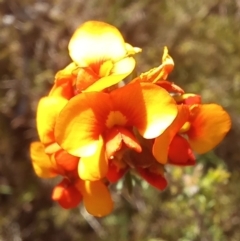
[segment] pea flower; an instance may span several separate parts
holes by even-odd
[[[106,175],[108,168],[108,160],[106,157],[105,147],[108,146],[114,135],[120,136],[111,142],[111,149],[118,151],[123,143],[130,147],[139,151],[132,131],[135,127],[143,137],[150,139],[159,136],[173,121],[177,114],[177,108],[174,99],[164,89],[153,84],[135,82],[113,91],[109,93],[97,92],[88,92],[77,95],[70,100],[60,113],[57,119],[55,129],[55,134],[56,140],[63,149],[73,155],[81,157],[81,161],[79,167],[79,174],[81,178],[88,180],[98,180]],[[113,132],[116,133],[112,136]]]
[[[111,197],[107,187],[102,181],[98,181],[94,182],[86,181],[80,179],[77,173],[77,166],[80,161],[78,157],[73,156],[69,154],[65,151],[61,149],[56,152],[50,154],[46,154],[43,143],[38,142],[33,142],[30,147],[30,151],[33,167],[36,173],[39,177],[46,178],[52,178],[57,176],[61,176],[63,178],[61,182],[54,187],[52,194],[52,199],[58,202],[62,207],[66,209],[73,208],[79,205],[82,199],[87,211],[91,214],[99,217],[104,216],[108,214],[112,211],[113,205]]]
[[[121,81],[132,72],[135,66],[135,60],[131,56],[141,51],[140,48],[133,47],[129,44],[125,42],[120,32],[115,27],[103,22],[95,21],[88,21],[80,26],[73,35],[69,43],[69,54],[73,61],[73,63],[57,74],[55,82],[57,86],[64,78],[64,80],[68,79],[76,88],[77,92],[88,91],[100,91],[116,84]]]
[[[231,121],[227,112],[220,106],[216,104],[200,104],[200,100],[199,96],[191,94],[192,95],[186,94],[181,97],[176,97],[179,103],[185,103],[178,106],[179,109],[177,117],[172,124],[163,134],[156,138],[153,147],[153,154],[160,163],[165,164],[169,161],[173,164],[182,165],[188,165],[195,164],[195,159],[193,156],[192,150],[199,154],[205,153],[211,150],[220,143],[230,129],[231,125]]]

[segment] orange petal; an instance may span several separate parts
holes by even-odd
[[[88,21],[80,26],[75,32],[70,41],[69,46],[69,53],[71,58],[81,67],[85,67],[90,65],[94,63],[99,63],[100,61],[111,60],[114,62],[124,57],[127,53],[124,40],[120,32],[115,27],[103,22],[93,21]]]
[[[123,166],[125,167],[119,167],[112,159],[110,162],[109,160],[109,165],[108,172],[106,176],[107,179],[112,183],[114,183],[120,180],[128,170],[129,169],[127,165]]]
[[[76,157],[71,155],[65,151],[64,150],[60,150],[54,154],[55,160],[56,160],[56,164],[62,168],[66,171],[73,171],[77,169],[79,161],[79,157]]]
[[[78,206],[82,199],[82,196],[79,190],[72,184],[66,179],[65,179],[57,185],[53,190],[52,195],[52,200],[57,201],[60,205],[61,206],[66,209],[74,208]]]
[[[99,75],[94,72],[91,68],[87,67],[83,68],[80,68],[78,72],[76,84],[76,87],[79,92],[81,92],[85,90],[90,86],[100,79]]]
[[[135,82],[127,85],[121,88],[115,90],[110,93],[114,108],[120,111],[123,115],[127,117],[128,121],[127,126],[135,126],[139,131],[141,135],[148,139],[154,138],[158,136],[172,123],[175,118],[177,114],[177,107],[175,102],[168,92],[161,88],[153,84]]]
[[[136,169],[140,176],[143,178],[150,184],[159,190],[163,190],[165,189],[167,185],[167,181],[164,176],[161,169],[158,173],[157,168],[158,167],[154,167],[155,169],[155,171],[153,171],[149,168],[140,168],[140,167]]]
[[[176,135],[171,142],[170,146],[169,147],[169,151],[168,155],[169,159],[169,163],[171,164],[183,166],[195,165],[195,158],[190,147],[188,142],[186,139],[179,135]]]
[[[40,139],[42,143],[47,145],[51,143],[55,142],[54,134],[53,130],[56,122],[56,119],[60,111],[61,111],[68,101],[65,98],[53,96],[51,97],[45,97],[40,100],[38,106],[36,120],[37,118],[37,128],[39,136]]]
[[[133,82],[137,81],[144,82],[155,83],[158,81],[166,80],[168,75],[172,70],[174,66],[174,63],[172,58],[168,55],[168,51],[167,47],[165,47],[162,59],[162,65],[161,65],[150,70],[144,73],[143,73],[138,77],[133,80]]]
[[[98,147],[96,151],[93,155],[86,157],[82,157],[79,163],[78,168],[79,177],[83,180],[87,180],[94,181],[99,180],[105,177],[107,173],[108,169],[108,161],[105,154],[105,150],[103,140],[101,137],[98,143]]]
[[[121,135],[122,139],[124,143],[127,147],[132,149],[137,152],[141,152],[142,150],[141,146],[138,141],[137,139],[132,132],[133,131],[127,130],[129,129],[119,127],[119,128]]]
[[[60,145],[64,149],[72,155],[82,157],[86,156],[90,156],[94,154],[98,146],[99,137],[103,131],[107,117],[111,109],[111,102],[108,94],[100,92],[88,92],[79,94],[72,98],[61,112],[57,120],[55,130],[55,136],[57,141]]]
[[[162,79],[165,80],[170,72],[172,71],[174,66],[174,62],[170,55],[168,53],[168,49],[165,45],[164,50],[164,52],[162,58],[162,64],[163,68],[162,72],[164,72],[159,76],[161,80]]]
[[[123,143],[129,148],[133,149],[138,152],[141,152],[141,147],[136,138],[131,132],[131,131],[125,128],[118,126],[116,126],[112,128],[106,134],[104,139],[106,144],[106,149],[107,157],[109,158],[122,148],[122,143]]]
[[[119,61],[114,64],[113,69],[111,69],[111,74],[110,72],[108,76],[103,77],[96,81],[86,89],[84,90],[87,91],[100,91],[116,84],[120,82],[121,81],[132,72],[135,66],[135,60],[131,57],[127,57],[129,58],[125,58]]]
[[[122,145],[122,138],[120,133],[118,129],[116,128],[111,128],[105,135],[104,141],[105,139],[106,152],[107,158],[109,158],[114,155],[117,151],[121,149]]]
[[[176,118],[173,122],[161,135],[156,138],[152,149],[154,157],[156,158],[158,162],[162,164],[166,164],[168,159],[168,154],[169,146],[172,140],[177,133],[184,124],[188,120],[189,116],[189,110],[188,106],[184,105],[179,105],[178,108],[178,114]]]
[[[113,202],[111,198],[111,196],[107,187],[100,181],[90,182],[92,181],[79,181],[77,185],[77,187],[81,192],[83,196],[83,199],[86,210],[91,214],[98,217],[106,216],[107,215],[112,211],[113,207]]]
[[[226,111],[220,106],[216,104],[206,104],[204,105],[199,105],[198,108],[195,108],[194,113],[191,119],[191,128],[187,133],[189,137],[189,141],[191,148],[195,151],[200,154],[208,152],[221,142],[231,127],[231,121],[230,117]]]
[[[75,76],[74,72],[77,68],[78,67],[74,64],[76,63],[72,63],[70,64],[62,70],[57,73],[55,77],[55,81],[54,85],[49,94],[49,96],[60,96],[66,99],[69,99],[73,97],[75,93],[74,94],[74,89],[73,87],[75,83],[76,79],[76,74]]]
[[[33,166],[35,172],[39,177],[46,178],[50,178],[54,177],[58,175],[56,163],[54,163],[46,153],[45,153],[43,144],[40,142],[32,142],[30,146],[30,154]]]
[[[161,81],[156,82],[157,85],[163,88],[169,92],[172,93],[176,93],[183,94],[184,92],[183,88],[182,90],[178,85],[176,85],[173,83],[165,80],[161,80]]]

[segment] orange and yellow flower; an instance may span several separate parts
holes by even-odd
[[[82,158],[79,169],[80,178],[92,180],[100,179],[106,175],[108,163],[105,151],[105,146],[109,146],[109,141],[112,141],[110,150],[117,151],[121,148],[122,143],[131,148],[140,151],[132,132],[133,127],[137,128],[141,135],[148,139],[154,138],[161,134],[173,121],[177,114],[177,109],[174,99],[163,89],[153,84],[136,82],[113,91],[109,93],[95,92],[88,92],[80,94],[71,99],[61,112],[57,120],[55,128],[55,136],[57,141],[62,148],[74,155]],[[89,176],[85,175],[89,169]],[[113,138],[116,134],[118,138]],[[90,170],[95,170],[94,173]],[[113,137],[109,138],[112,134]]]
[[[107,184],[117,182],[127,172],[133,171],[157,189],[162,190],[166,188],[165,165],[172,164],[181,166],[194,165],[196,161],[193,151],[199,154],[207,152],[220,143],[231,127],[231,120],[227,113],[221,106],[214,104],[201,104],[201,96],[194,94],[186,94],[182,88],[168,80],[168,76],[173,69],[174,63],[165,46],[161,65],[141,74],[126,84],[125,78],[130,75],[135,67],[136,62],[132,55],[142,51],[126,43],[118,29],[106,23],[95,21],[88,21],[80,26],[73,35],[69,43],[69,54],[73,62],[56,74],[53,86],[48,95],[40,99],[37,110],[37,126],[40,142],[33,142],[30,147],[30,151],[33,167],[38,176],[44,178],[62,177],[61,181],[53,188],[52,199],[57,202],[64,208],[75,208],[82,200],[89,214],[97,216],[103,216],[109,214],[113,208],[113,204]]]
[[[165,164],[169,161],[170,163],[180,165],[187,165],[196,164],[193,155],[192,150],[199,154],[205,153],[211,150],[220,143],[231,127],[231,121],[229,116],[225,110],[221,106],[214,104],[199,104],[200,100],[198,96],[192,95],[187,95],[184,102],[189,104],[180,104],[177,118],[175,119],[173,123],[163,134],[156,138],[153,147],[153,154],[160,163]],[[178,96],[176,100],[180,100]],[[181,97],[181,102],[184,100]]]
[[[69,54],[73,61],[74,62],[56,75],[55,85],[61,85],[63,82],[66,86],[66,81],[72,83],[70,84],[75,86],[77,92],[88,91],[101,91],[120,82],[132,72],[135,66],[135,60],[131,56],[141,51],[140,48],[133,47],[129,44],[125,42],[120,32],[113,26],[103,22],[93,21],[88,21],[80,26],[73,35],[69,43]]]
[[[62,176],[63,178],[61,182],[55,186],[53,190],[52,197],[53,200],[58,202],[62,207],[67,209],[76,207],[83,200],[85,207],[90,214],[101,217],[106,215],[111,212],[113,207],[113,203],[110,194],[106,185],[102,181],[98,181],[94,182],[86,181],[80,179],[77,173],[77,169],[78,163],[82,161],[77,157],[71,155],[65,151],[61,149],[56,152],[50,154],[46,154],[44,146],[41,142],[33,142],[30,147],[30,151],[32,163],[36,174],[40,177],[45,178],[52,178],[58,176]]]

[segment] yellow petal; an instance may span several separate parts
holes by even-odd
[[[56,120],[57,117],[60,111],[61,111],[68,101],[65,98],[53,96],[51,97],[45,97],[40,100],[38,106],[36,120],[37,118],[37,128],[39,136],[40,139],[42,143],[47,145],[55,142],[54,134],[53,132]]]
[[[107,173],[108,169],[108,162],[105,153],[104,143],[102,138],[100,137],[98,144],[98,146],[96,152],[92,155],[88,157],[82,157],[79,162],[78,166],[78,170],[79,176],[82,180],[87,180],[94,181],[99,180],[105,177]]]
[[[72,37],[69,44],[69,53],[71,58],[81,67],[85,67],[90,65],[94,63],[99,63],[100,61],[111,60],[114,62],[124,57],[127,53],[124,40],[120,32],[115,27],[103,22],[93,21],[88,21],[80,26],[75,32]]]
[[[57,172],[56,163],[54,163],[46,153],[45,153],[43,144],[40,142],[32,142],[30,146],[30,154],[33,166],[35,172],[39,177],[46,178],[50,178],[54,177],[58,175]]]
[[[106,216],[107,215],[112,211],[113,207],[113,201],[112,201],[110,193],[107,187],[100,181],[90,182],[92,181],[79,181],[76,185],[76,186],[80,191],[83,196],[83,200],[86,210],[91,214],[98,217]]]
[[[93,155],[96,151],[98,146],[99,138],[104,129],[106,120],[111,108],[110,98],[108,94],[100,92],[84,92],[73,97],[62,111],[57,119],[55,129],[55,137],[60,146],[64,149],[71,154],[75,156],[84,157]]]
[[[86,89],[84,90],[87,91],[99,91],[103,90],[120,82],[132,72],[135,66],[135,61],[132,57],[128,57],[119,61],[114,64],[110,74],[111,75],[103,77],[96,81]],[[108,65],[104,66],[107,67],[107,66]]]
[[[142,49],[137,47],[133,47],[133,46],[127,43],[125,43],[125,46],[128,54],[126,55],[130,56],[128,55],[132,55],[142,52]]]

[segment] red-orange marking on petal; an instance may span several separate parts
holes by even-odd
[[[86,89],[98,80],[100,79],[99,75],[94,72],[91,68],[87,67],[83,68],[80,68],[78,72],[76,83],[76,87],[79,92],[84,91]]]

